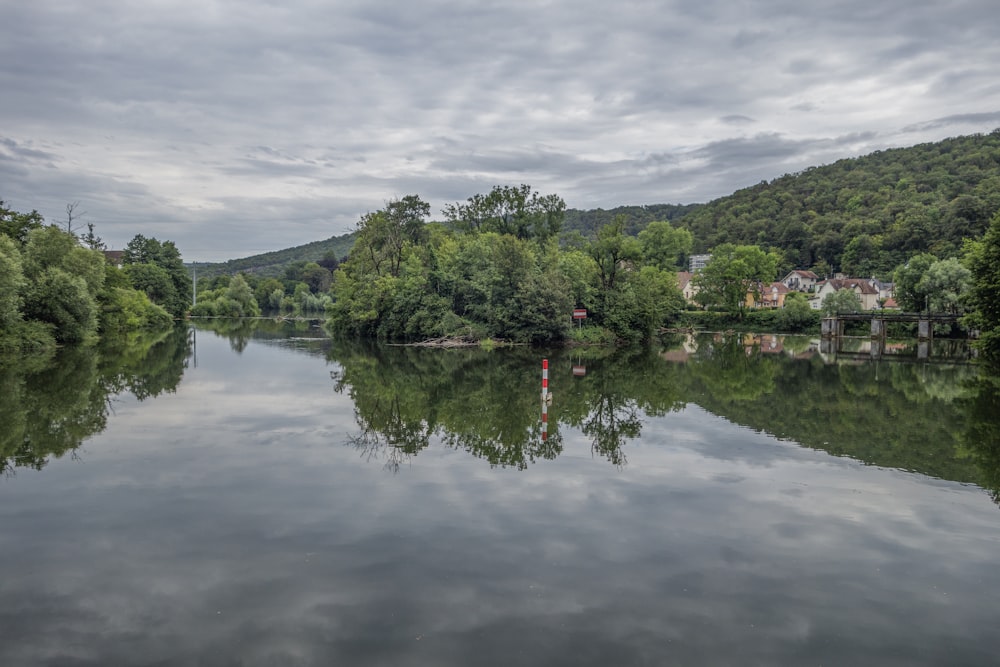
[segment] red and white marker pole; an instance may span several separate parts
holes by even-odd
[[[542,414],[541,437],[543,441],[547,441],[548,419],[548,360],[543,358],[542,365],[542,391],[541,395],[542,403]]]

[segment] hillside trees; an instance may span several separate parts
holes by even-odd
[[[983,235],[991,217],[1000,209],[1000,129],[985,135],[973,135],[900,149],[885,150],[788,175],[743,189],[690,211],[675,223],[694,234],[694,252],[704,252],[722,243],[755,244],[780,251],[786,265],[813,269],[820,274],[839,271],[855,275],[885,277],[908,257],[925,252],[942,259],[959,254],[963,240]]]

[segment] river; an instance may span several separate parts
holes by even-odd
[[[740,336],[679,337],[661,348],[620,350],[428,350],[331,341],[311,323],[201,321],[161,337],[88,350],[64,350],[51,359],[0,361],[0,523],[1,665],[996,665],[1000,578],[1000,389],[974,365],[939,360],[832,358],[807,338]],[[540,401],[543,358],[549,361],[550,404]]]

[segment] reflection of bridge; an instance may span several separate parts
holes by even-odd
[[[917,358],[928,359],[931,353],[931,343],[934,337],[934,324],[958,324],[960,316],[948,314],[883,312],[876,311],[866,313],[841,314],[823,319],[821,323],[821,335],[824,348],[829,352],[835,353],[840,352],[840,341],[844,336],[845,322],[870,321],[871,350],[870,357],[875,358],[881,357],[885,347],[887,323],[917,323]],[[976,338],[976,332],[969,330],[969,338]]]

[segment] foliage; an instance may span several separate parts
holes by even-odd
[[[557,195],[541,196],[528,185],[524,184],[518,186],[496,186],[487,194],[477,194],[467,199],[466,203],[448,204],[443,211],[447,222],[460,231],[468,233],[494,232],[505,235],[510,235],[522,240],[529,239],[544,241],[557,236],[560,232],[565,210],[565,202]]]
[[[141,400],[175,389],[180,381],[190,349],[186,330],[180,329],[150,336],[106,337],[97,347],[68,347],[44,355],[0,357],[0,424],[0,470],[10,472],[20,468],[42,469],[52,457],[58,458],[77,449],[85,439],[105,429],[113,395],[128,391]]]
[[[154,238],[147,238],[138,233],[127,245],[123,253],[122,261],[134,287],[145,291],[152,301],[162,306],[174,317],[183,317],[188,309],[192,292],[192,280],[182,262],[180,252],[172,241],[161,242]],[[138,269],[139,265],[146,268]]]
[[[192,316],[239,317],[258,317],[261,313],[259,306],[249,285],[242,275],[237,275],[231,279],[225,287],[204,292],[199,295],[199,301],[191,310]],[[309,289],[303,283],[303,287],[307,293]]]
[[[918,285],[918,289],[928,295],[931,311],[953,314],[959,314],[962,309],[962,304],[970,286],[971,272],[956,258],[948,258],[936,261],[929,267]]]
[[[821,311],[826,315],[831,315],[861,312],[862,308],[862,303],[860,298],[853,289],[846,288],[827,294],[823,299],[821,305]]]
[[[22,314],[23,290],[26,283],[20,254],[14,240],[8,236],[0,235],[0,338],[22,320]]]
[[[993,217],[989,229],[980,241],[967,243],[966,261],[971,273],[971,286],[968,297],[970,308],[973,312],[968,319],[971,325],[982,330],[978,345],[985,359],[992,365],[1000,365],[1000,212]]]
[[[572,235],[579,235],[584,239],[595,239],[598,230],[610,223],[620,215],[625,219],[624,232],[632,236],[637,235],[651,223],[657,221],[676,222],[685,215],[699,208],[703,204],[656,204],[641,206],[622,206],[610,209],[595,209],[589,210],[567,209],[564,216],[562,237],[564,241]]]
[[[928,308],[929,300],[929,295],[926,290],[927,283],[922,283],[924,276],[930,267],[937,261],[935,256],[928,253],[921,253],[912,257],[905,263],[897,268],[894,273],[895,297],[898,304],[902,310],[910,312],[919,312]]]
[[[684,267],[689,253],[693,245],[693,236],[689,230],[681,228],[675,228],[667,221],[653,221],[637,235],[642,251],[643,260],[645,264],[654,266],[666,271],[676,271],[678,267]]]
[[[797,333],[801,333],[814,330],[819,325],[820,313],[811,307],[806,296],[798,292],[792,292],[785,297],[784,307],[777,312],[777,322],[776,331]]]
[[[2,200],[0,200],[0,236],[6,236],[22,247],[26,242],[29,234],[32,230],[42,228],[44,221],[41,215],[36,211],[25,214],[7,208]]]
[[[535,343],[560,340],[566,335],[572,303],[572,284],[559,270],[559,253],[553,242],[546,243],[492,231],[477,231],[488,225],[470,226],[465,233],[456,233],[439,226],[418,224],[425,207],[416,197],[388,204],[387,209],[368,214],[360,221],[354,250],[335,272],[332,290],[335,298],[328,308],[328,328],[337,332],[391,339],[426,338],[457,335]],[[399,213],[414,210],[416,215]]]
[[[741,319],[745,313],[748,294],[753,294],[755,299],[759,299],[762,284],[768,284],[774,280],[780,258],[774,253],[768,253],[754,245],[743,245],[723,244],[713,249],[712,257],[707,266],[699,271],[692,280],[699,289],[696,299],[704,305],[720,305]]]

